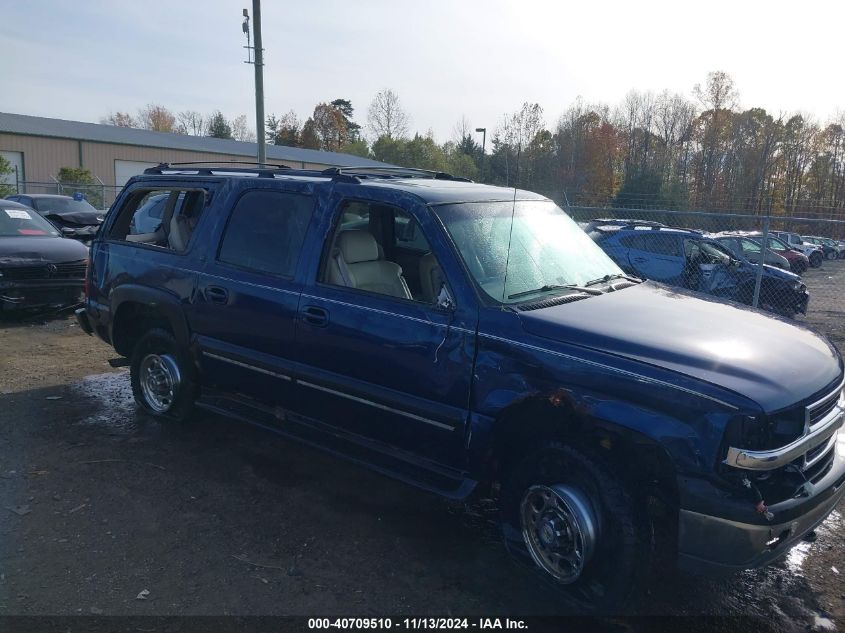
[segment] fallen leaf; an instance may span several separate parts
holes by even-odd
[[[31,512],[29,505],[19,505],[21,506],[10,507],[6,508],[20,516],[23,516]]]
[[[146,600],[149,595],[150,595],[150,591],[146,589],[144,589],[136,596],[136,600]]]

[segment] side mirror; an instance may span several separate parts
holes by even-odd
[[[64,237],[71,237],[75,235],[76,235],[76,233],[75,229],[68,227],[61,227],[61,232]]]
[[[445,283],[442,283],[435,302],[437,308],[445,310],[453,310],[455,306],[454,301]]]

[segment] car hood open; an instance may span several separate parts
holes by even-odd
[[[752,399],[768,412],[781,409],[813,395],[840,378],[843,371],[841,357],[827,340],[808,328],[731,302],[714,300],[695,293],[651,282],[566,304],[519,313],[525,331],[537,336],[633,359],[706,381]]]
[[[36,265],[47,263],[61,263],[84,260],[88,257],[88,248],[76,240],[54,237],[14,237],[0,237],[0,267]]]

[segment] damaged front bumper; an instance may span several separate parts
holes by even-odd
[[[42,282],[30,281],[23,283],[10,282],[0,283],[0,311],[11,311],[49,306],[62,306],[76,304],[81,300],[84,287],[84,280],[46,280]]]
[[[678,540],[678,564],[682,569],[696,573],[721,574],[764,566],[785,555],[790,548],[823,522],[845,495],[845,432],[840,431],[834,449],[835,453],[830,468],[825,476],[814,484],[807,484],[802,495],[767,507],[773,518],[769,521],[748,503],[727,498],[724,493],[708,482],[696,480],[686,482],[689,499],[686,504],[694,507],[680,509]]]

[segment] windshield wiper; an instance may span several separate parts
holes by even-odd
[[[598,294],[602,294],[600,291],[572,284],[547,284],[539,288],[523,291],[509,295],[508,294],[508,299],[513,299],[532,294],[557,290],[571,290],[584,292],[593,295]]]
[[[609,274],[602,277],[587,282],[583,285],[587,287],[601,283],[605,283],[615,279],[624,279],[638,284],[641,280],[637,278],[624,274]]]

